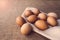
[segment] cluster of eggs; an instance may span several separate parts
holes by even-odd
[[[24,20],[24,18],[20,16],[19,16],[16,18],[16,22],[19,26],[21,26],[21,32],[22,34],[26,35],[26,34],[29,34],[32,31],[32,26],[30,24],[26,23],[28,22],[31,23],[36,26],[37,28],[41,30],[44,30],[50,27],[48,27],[49,24],[50,26],[56,26],[57,25],[57,14],[53,12],[51,12],[47,14],[43,12],[40,12],[39,9],[35,8],[33,10],[27,10],[24,12],[24,16],[25,16],[26,20]],[[26,21],[27,20],[27,22]]]
[[[23,17],[19,16],[16,18],[16,21],[17,25],[21,27],[21,29],[20,30],[23,35],[25,35],[29,34],[32,30],[32,26],[30,24],[26,23],[26,22]]]

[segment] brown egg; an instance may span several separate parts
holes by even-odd
[[[43,30],[47,29],[48,27],[47,23],[43,20],[38,20],[35,22],[35,26],[40,29]]]
[[[33,14],[34,13],[30,10],[26,10],[24,13],[25,16],[27,17]]]
[[[39,18],[43,20],[46,20],[47,19],[47,15],[46,14],[42,12],[42,13],[39,14],[38,17]]]
[[[30,24],[26,23],[22,25],[21,29],[21,33],[24,35],[28,35],[32,30],[32,26]]]
[[[24,19],[20,16],[19,15],[16,19],[16,21],[17,25],[21,26],[25,23]]]
[[[32,23],[36,21],[37,17],[36,15],[29,15],[31,16],[27,17],[27,21]]]
[[[57,14],[53,12],[49,12],[47,15],[47,16],[51,16],[56,18],[57,19],[58,18]]]
[[[47,20],[48,24],[50,24],[52,26],[56,26],[57,24],[57,20],[53,17],[48,17]]]
[[[35,8],[33,8],[32,11],[35,15],[38,15],[40,13],[39,9]]]

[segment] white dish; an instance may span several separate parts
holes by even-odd
[[[47,35],[48,30],[42,31],[37,28],[32,24],[30,23],[27,21],[25,15],[24,17],[24,12],[27,10],[31,10],[35,8],[32,7],[27,7],[21,16],[26,20],[26,22],[30,24],[31,25],[32,25],[33,29],[33,31],[46,37],[49,39],[54,40],[60,40],[60,39],[55,38],[51,36],[48,34]],[[58,21],[58,25],[60,26],[60,20],[56,20]],[[59,34],[59,36],[60,36],[60,35]]]

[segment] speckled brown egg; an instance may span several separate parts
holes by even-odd
[[[16,21],[17,25],[22,26],[25,22],[25,20],[20,16],[19,15],[16,19]]]
[[[48,27],[47,23],[43,20],[38,20],[35,22],[35,26],[41,30],[44,30],[48,28]]]
[[[26,35],[28,35],[32,30],[32,26],[30,24],[26,23],[22,25],[21,30],[21,34]]]
[[[35,15],[38,15],[40,13],[39,9],[35,8],[33,8],[32,11]]]
[[[48,24],[52,26],[56,26],[57,24],[57,20],[53,17],[48,17],[47,20]]]
[[[47,19],[47,15],[46,14],[42,12],[42,14],[41,12],[38,16],[39,19],[46,20]]]
[[[26,10],[24,13],[25,16],[27,17],[33,14],[34,13],[30,10]]]
[[[31,16],[27,17],[27,21],[32,23],[36,21],[37,17],[36,15],[29,15]]]

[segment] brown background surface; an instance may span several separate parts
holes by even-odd
[[[60,16],[59,13],[60,15],[60,1],[58,0],[53,1],[55,0],[44,0],[46,1],[42,0],[0,0],[0,40],[48,40],[48,39],[34,32],[32,32],[29,36],[25,36],[20,33],[20,27],[17,27],[16,23],[15,22],[16,17],[22,14],[22,13],[26,7],[34,7],[38,8],[42,11],[47,13],[51,11],[54,12],[55,12],[59,15],[58,16]],[[59,17],[59,18],[60,18],[60,17]]]

